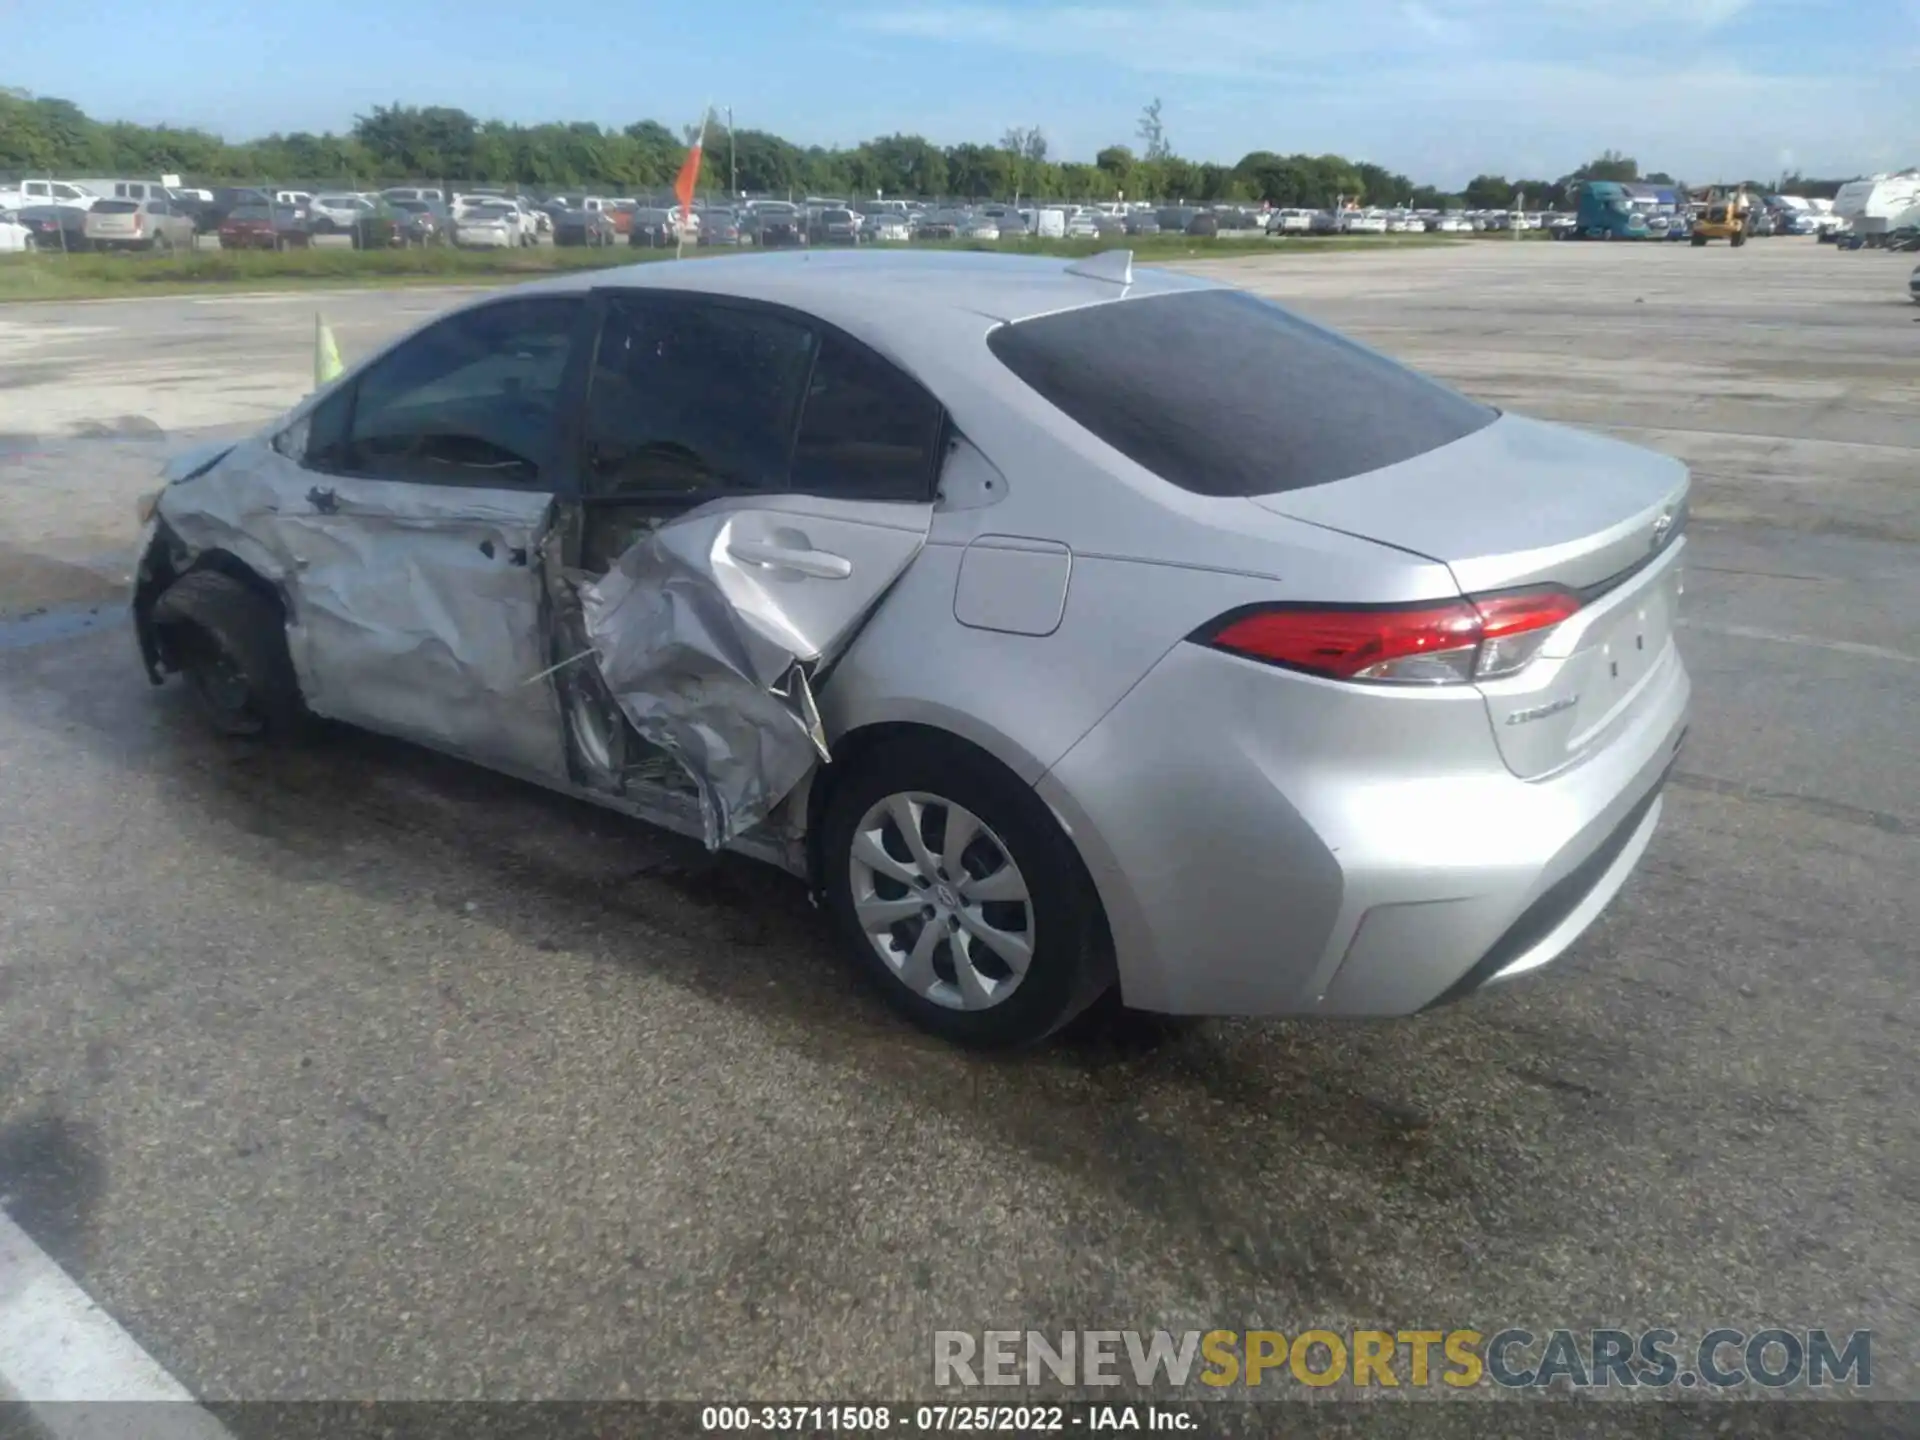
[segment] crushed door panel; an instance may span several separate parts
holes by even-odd
[[[830,751],[813,697],[813,680],[844,648],[926,542],[933,506],[925,504],[857,502],[784,495],[715,501],[661,525],[623,552],[608,574],[579,588],[583,615],[595,663],[621,711],[643,739],[675,756],[699,790],[706,844],[716,849],[764,819]]]

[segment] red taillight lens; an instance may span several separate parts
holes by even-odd
[[[1457,684],[1514,674],[1532,660],[1555,626],[1581,608],[1578,596],[1555,586],[1409,607],[1345,607],[1307,604],[1267,606],[1235,613],[1194,636],[1204,644],[1254,659],[1335,679],[1398,684]]]
[[[1530,663],[1548,638],[1553,628],[1582,608],[1578,595],[1556,588],[1542,588],[1475,597],[1474,603],[1482,618],[1483,639],[1476,666],[1475,678],[1492,679],[1516,673]]]

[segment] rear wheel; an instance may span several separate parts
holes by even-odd
[[[182,576],[160,596],[154,607],[154,623],[171,664],[183,676],[215,731],[226,736],[286,738],[298,732],[305,713],[288,649],[282,615],[277,605],[239,580],[218,571],[201,570]]]
[[[1744,245],[1747,237],[1743,232],[1736,230],[1730,237],[1730,245],[1737,248]]]
[[[1706,236],[1693,236],[1691,239],[1691,244],[1696,247],[1704,247],[1708,242]]]
[[[996,1049],[1037,1042],[1069,1022],[1110,987],[1112,968],[1104,921],[1090,880],[1071,842],[1032,789],[986,756],[958,742],[927,735],[893,742],[876,751],[834,789],[823,821],[821,860],[830,907],[857,959],[892,1005],[921,1027],[960,1044]]]

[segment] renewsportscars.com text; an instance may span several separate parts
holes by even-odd
[[[1669,1328],[1536,1331],[1517,1327],[1488,1332],[1468,1329],[1248,1331],[937,1331],[934,1338],[934,1385],[943,1387],[1064,1385],[1074,1387],[1134,1385],[1142,1389],[1261,1387],[1468,1388],[1486,1383],[1506,1388],[1661,1388],[1722,1390],[1750,1386],[1767,1389],[1849,1387],[1862,1390],[1872,1387],[1872,1331],[1717,1327],[1691,1337]]]

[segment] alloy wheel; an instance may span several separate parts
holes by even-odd
[[[1035,945],[1034,912],[1028,884],[1004,842],[977,815],[943,796],[918,791],[892,794],[872,804],[854,831],[849,856],[852,907],[870,944],[896,978],[912,992],[947,1009],[980,1010],[998,1006],[1012,994],[1029,972]]]

